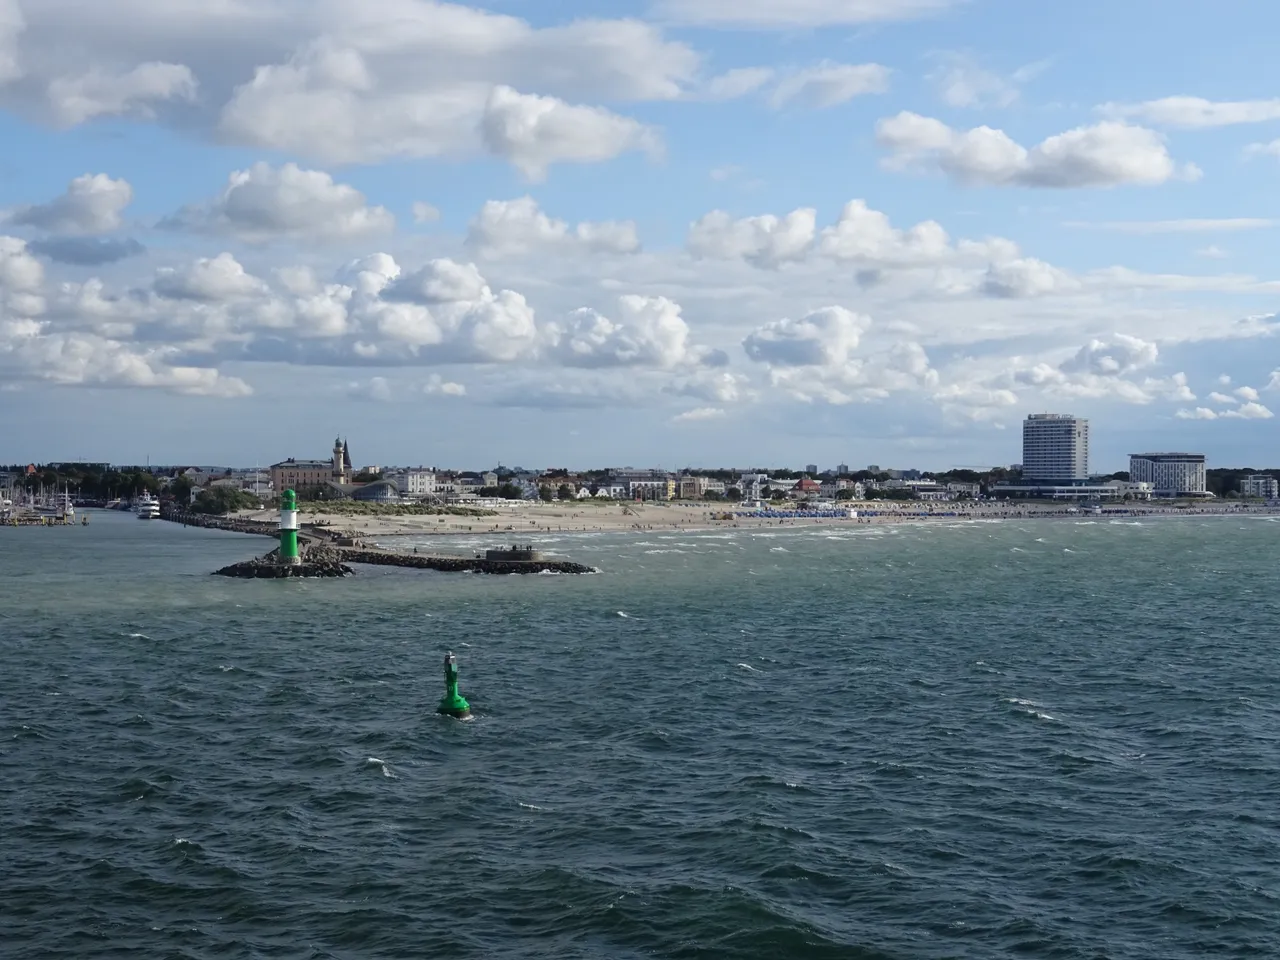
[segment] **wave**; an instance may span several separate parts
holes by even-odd
[[[753,667],[748,664],[740,662],[735,665],[740,668],[748,671],[757,673],[761,672],[757,668]]]
[[[395,775],[391,772],[386,762],[380,758],[372,757],[368,757],[365,761],[366,766],[376,766],[380,768],[383,775],[388,778],[396,779]]]

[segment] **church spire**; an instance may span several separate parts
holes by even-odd
[[[352,463],[349,452],[349,449],[346,440],[344,440],[342,445],[343,457],[343,465],[345,470],[349,472],[353,470]]]

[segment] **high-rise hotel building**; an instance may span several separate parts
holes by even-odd
[[[1031,414],[1023,423],[1022,483],[1043,483],[1066,484],[1087,480],[1089,475],[1089,420],[1063,414]]]
[[[1180,452],[1135,453],[1130,455],[1130,481],[1135,482],[1148,482],[1153,484],[1155,497],[1206,496],[1206,455]]]

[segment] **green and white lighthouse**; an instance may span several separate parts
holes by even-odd
[[[296,565],[301,563],[298,546],[298,524],[295,492],[291,489],[286,489],[281,495],[280,521],[279,525],[280,533],[279,558],[281,564]]]

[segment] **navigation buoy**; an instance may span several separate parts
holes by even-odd
[[[444,660],[444,675],[446,690],[437,709],[438,713],[459,719],[468,719],[471,715],[469,704],[458,692],[458,671],[455,655],[451,651],[446,653]]]
[[[280,533],[279,560],[281,564],[292,565],[301,564],[298,547],[298,527],[295,491],[287,489],[282,492],[279,525]]]

